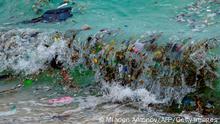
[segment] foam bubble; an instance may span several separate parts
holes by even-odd
[[[107,92],[105,95],[105,97],[113,102],[121,102],[129,100],[136,102],[135,101],[143,102],[145,104],[156,103],[160,103],[163,101],[157,99],[155,95],[151,93],[147,90],[143,88],[136,89],[134,90],[129,87],[125,86],[122,86],[117,83],[110,84],[104,83],[103,84],[103,89],[108,91]]]

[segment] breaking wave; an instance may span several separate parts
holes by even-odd
[[[67,56],[70,51],[68,51],[67,46],[66,40],[62,39],[62,37],[57,37],[56,39],[56,32],[41,32],[37,30],[33,29],[13,29],[11,30],[2,30],[0,33],[0,57],[1,61],[0,66],[0,72],[8,72],[18,74],[20,73],[25,74],[31,74],[36,73],[42,70],[46,69],[49,64],[49,62],[56,56],[54,55],[58,55],[58,60],[60,60],[68,62],[69,58]]]

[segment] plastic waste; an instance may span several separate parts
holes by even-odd
[[[205,106],[205,107],[210,109],[215,107],[214,106],[213,104],[215,103],[212,101],[207,101],[206,105]]]
[[[94,57],[93,61],[96,65],[98,62],[99,61],[95,58]]]
[[[61,8],[67,6],[69,4],[67,3],[63,3],[63,4],[57,7],[57,8]]]
[[[0,80],[4,80],[9,78],[11,76],[9,75],[0,75]]]
[[[64,105],[65,104],[69,104],[73,102],[73,98],[69,96],[64,96],[66,97],[57,98],[53,99],[49,99],[48,102],[50,104],[60,104]]]
[[[213,101],[207,101],[207,102],[203,108],[202,114],[205,115],[212,114],[213,113],[215,108],[214,103]]]
[[[31,20],[21,22],[24,24],[35,23],[43,22],[47,23],[56,22],[64,21],[73,16],[71,12],[72,8],[73,7],[66,7],[64,8],[54,9],[46,11],[42,16],[35,18]]]
[[[153,49],[144,51],[146,50],[142,47],[149,48],[150,44],[146,44],[139,42],[133,43],[137,40],[127,42],[123,44],[126,47],[121,47],[113,40],[104,40],[100,35],[96,35],[88,38],[88,44],[83,51],[79,46],[78,54],[83,56],[88,66],[86,66],[83,64],[77,65],[67,70],[63,70],[62,75],[67,82],[72,76],[74,81],[81,85],[83,84],[90,85],[92,81],[94,76],[94,72],[96,72],[96,76],[98,80],[103,80],[111,82],[120,82],[120,84],[131,86],[132,88],[136,88],[135,84],[145,84],[137,87],[141,87],[145,86],[151,90],[158,91],[158,94],[161,99],[164,97],[183,96],[181,95],[192,91],[191,89],[197,88],[195,84],[197,81],[198,75],[208,81],[210,78],[212,81],[215,77],[208,76],[209,70],[214,71],[211,67],[207,69],[205,66],[199,75],[197,67],[193,64],[202,62],[202,64],[205,63],[208,67],[211,59],[206,59],[207,56],[203,56],[207,51],[200,47],[199,43],[187,44],[182,47],[178,45],[171,44],[171,46],[167,45],[156,45]],[[45,57],[46,58],[52,57],[42,62],[45,63],[48,61],[52,61],[51,66],[54,69],[59,67],[59,60],[61,69],[69,63],[66,63],[66,58],[62,56],[60,60],[61,55],[67,56],[72,54],[72,52],[65,54],[66,51],[53,51],[53,53]],[[66,98],[58,98],[56,99],[51,99],[50,104],[56,103],[61,104],[69,103]],[[182,103],[187,107],[195,106],[195,99],[184,99]],[[174,56],[176,52],[180,52],[178,51],[182,51],[183,58],[178,59]],[[65,47],[55,47],[53,48],[59,50],[67,48]],[[44,53],[45,49],[44,49],[36,53]],[[51,42],[58,44],[63,42],[55,42]],[[201,75],[203,72],[207,72],[207,74]],[[101,33],[105,32],[110,34],[109,31],[104,31]],[[147,59],[143,59],[146,55]],[[95,67],[93,63],[97,63]],[[183,86],[187,87],[184,90]],[[148,80],[146,82],[146,75]],[[167,83],[163,85],[164,81]],[[131,50],[134,49],[135,53]],[[174,97],[175,99],[180,97]],[[62,38],[63,35],[59,36]],[[70,72],[68,76],[68,71]],[[51,44],[50,47],[53,47]],[[28,83],[24,85],[28,85]]]
[[[122,73],[123,72],[123,68],[124,66],[120,64],[119,65],[119,69],[118,67],[119,73]]]
[[[194,62],[196,66],[200,67],[204,65],[206,60],[205,61],[206,57],[206,52],[205,51],[201,49],[202,50],[198,50],[190,55],[190,59]]]
[[[158,62],[156,62],[154,66],[155,68],[159,68],[160,67],[160,63]]]
[[[196,104],[194,99],[190,98],[186,96],[187,97],[184,97],[182,101],[182,105],[185,107],[195,107]]]
[[[27,88],[31,86],[32,86],[33,82],[31,79],[26,79],[24,82],[24,87]]]
[[[172,52],[180,52],[182,48],[182,45],[178,44],[174,44],[172,50]]]
[[[144,48],[144,43],[138,42],[138,41],[134,43],[134,52],[136,53],[141,52]]]
[[[56,8],[60,8],[65,7],[69,5],[73,5],[76,4],[74,0],[63,0],[63,2],[59,4],[61,5]]]
[[[61,34],[57,32],[56,32],[54,36],[53,35],[53,39],[56,43],[57,42],[61,40]]]
[[[123,66],[123,72],[127,73],[128,71],[128,67],[127,66]]]
[[[57,116],[53,116],[52,119],[57,119],[61,121],[62,121],[69,117],[71,115],[55,115]]]
[[[158,51],[154,52],[154,55],[156,59],[160,59],[163,55],[161,51],[160,50],[156,50]]]

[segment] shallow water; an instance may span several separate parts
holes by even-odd
[[[75,7],[81,8],[75,12],[73,17],[64,22],[54,23],[50,23],[30,24],[26,25],[22,24],[18,24],[18,22],[31,19],[40,16],[33,12],[32,7],[34,0],[0,0],[0,26],[4,28],[24,28],[37,29],[45,32],[58,31],[65,31],[72,28],[79,28],[86,24],[92,27],[92,30],[80,33],[79,39],[83,39],[87,36],[95,33],[99,30],[104,28],[117,29],[121,29],[124,34],[120,37],[138,37],[147,32],[163,32],[163,38],[159,40],[161,43],[165,42],[169,39],[179,39],[188,37],[192,37],[194,39],[199,39],[215,37],[219,37],[218,32],[220,28],[218,24],[220,20],[220,15],[216,15],[215,19],[210,21],[216,23],[195,30],[195,28],[190,27],[188,23],[178,23],[175,17],[182,12],[187,11],[186,7],[191,5],[194,0],[140,0],[135,1],[133,0],[81,0],[76,1],[77,5]],[[23,123],[44,123],[48,124],[57,123],[103,123],[103,117],[105,122],[112,122],[105,117],[112,117],[117,120],[124,119],[125,122],[133,123],[132,118],[135,117],[161,119],[163,123],[169,123],[166,117],[174,117],[181,116],[186,118],[197,117],[199,118],[204,116],[197,113],[183,113],[179,115],[163,113],[158,110],[157,112],[145,107],[149,103],[161,103],[154,96],[154,95],[145,90],[132,91],[131,89],[122,89],[114,87],[111,95],[103,96],[93,96],[85,91],[84,95],[75,94],[70,91],[67,91],[60,86],[55,85],[48,81],[44,81],[39,84],[37,84],[32,87],[20,90],[16,93],[13,93],[0,96],[0,123],[18,124]],[[56,106],[48,104],[48,100],[52,98],[62,97],[63,96],[72,96],[74,99],[72,103],[67,105]],[[119,101],[130,96],[132,98],[136,95],[142,98],[142,102],[138,103],[130,103],[133,105],[114,103],[114,100]],[[12,87],[20,81],[0,81],[0,91]],[[53,0],[46,9],[56,8],[62,0]],[[42,57],[48,57],[52,55],[54,51],[46,55],[42,54]],[[31,52],[31,48],[25,47],[26,48]],[[147,121],[150,123],[155,123],[151,121]],[[38,54],[37,50],[34,55]],[[200,14],[207,14],[206,12]],[[14,107],[16,109],[10,109]],[[141,105],[138,107],[134,106]]]
[[[144,100],[138,104],[133,102],[122,103],[114,102],[128,97],[132,98],[134,96],[132,94],[138,95],[136,91],[125,89],[119,86],[115,87],[115,86],[112,87],[112,91],[109,95],[99,96],[93,96],[88,93],[80,96],[78,96],[70,91],[68,92],[62,89],[57,89],[52,85],[48,85],[44,83],[40,83],[28,88],[20,90],[16,93],[1,95],[0,106],[0,124],[20,124],[24,123],[31,124],[36,124],[40,123],[47,124],[62,124],[60,123],[70,124],[74,123],[79,124],[84,123],[82,124],[113,123],[153,123],[151,124],[158,123],[167,124],[171,123],[182,122],[186,123],[190,121],[192,122],[202,122],[201,120],[194,121],[191,119],[214,119],[214,123],[218,121],[218,118],[214,116],[203,116],[198,113],[194,112],[190,113],[186,112],[181,114],[174,114],[164,113],[159,110],[155,111],[147,107],[143,104],[150,103],[158,103],[162,101],[157,101],[153,95],[146,95],[147,91],[138,94],[144,96],[145,102]],[[51,104],[47,101],[52,98],[58,98],[63,96],[69,96],[73,97],[73,102],[69,104]],[[1,84],[8,85],[12,85],[14,84],[1,82]],[[3,87],[6,88],[7,86]]]

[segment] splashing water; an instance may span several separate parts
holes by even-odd
[[[114,102],[121,102],[125,101],[126,102],[130,100],[131,101],[135,101],[142,102],[146,105],[152,103],[162,103],[162,101],[156,100],[156,96],[145,89],[144,88],[133,90],[129,87],[124,87],[118,84],[119,83],[114,83],[110,85],[111,84],[103,83],[103,87],[102,87],[105,92],[107,92],[105,96],[106,97],[111,101]]]
[[[1,54],[0,59],[2,60],[0,70],[0,72],[10,70],[15,73],[31,74],[39,72],[39,70],[43,70],[46,69],[49,63],[55,56],[55,55],[59,55],[58,61],[59,60],[64,60],[68,61],[69,56],[68,58],[64,55],[68,54],[66,41],[62,39],[61,40],[61,35],[60,38],[55,39],[55,37],[53,40],[53,33],[43,33],[33,29],[11,29],[13,30],[2,31],[0,35],[1,35],[1,44],[0,46],[1,50]]]

